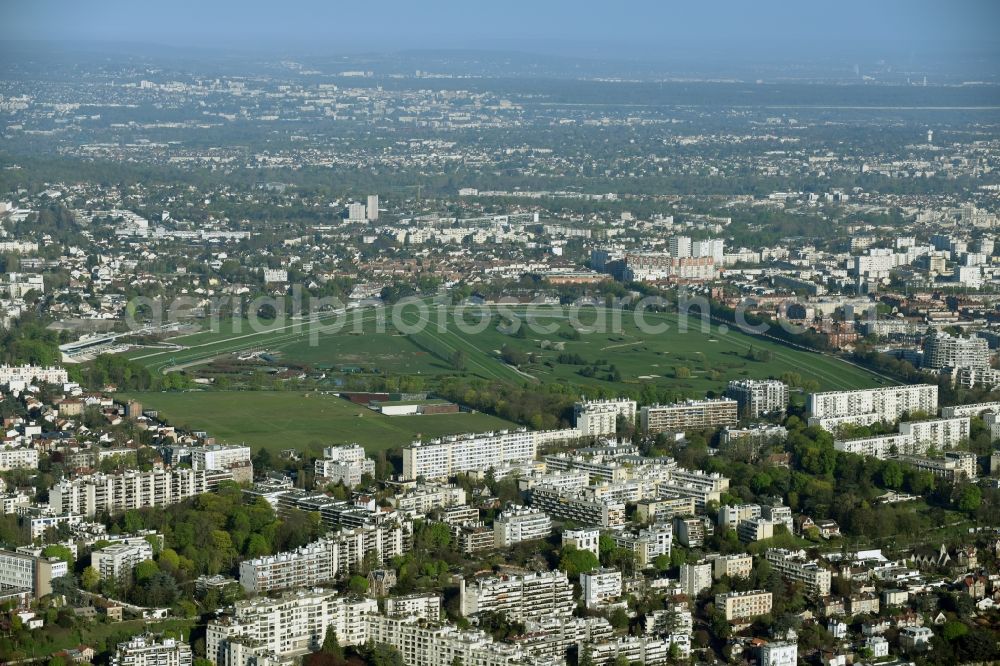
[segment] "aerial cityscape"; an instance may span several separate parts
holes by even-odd
[[[886,2],[547,3],[241,2],[7,1],[0,12],[0,497],[0,666],[603,666],[717,664],[756,666],[918,666],[1000,664],[1000,89],[1000,5],[984,0]]]

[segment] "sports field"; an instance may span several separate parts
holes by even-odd
[[[140,393],[130,395],[141,402],[144,409],[158,410],[160,417],[175,426],[189,430],[204,430],[219,443],[246,443],[255,449],[264,448],[274,451],[291,448],[318,453],[323,446],[357,442],[372,452],[408,444],[419,436],[426,438],[450,434],[517,427],[507,421],[482,413],[466,413],[408,416],[385,416],[330,394],[271,391],[226,392],[222,391],[200,392]]]

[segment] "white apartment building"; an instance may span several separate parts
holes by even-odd
[[[562,546],[572,545],[578,550],[586,550],[592,552],[597,557],[599,557],[599,544],[600,530],[596,529],[579,529],[577,530],[565,530],[562,534]]]
[[[135,568],[140,562],[153,559],[153,550],[151,544],[142,540],[129,543],[116,543],[95,551],[91,555],[91,566],[99,573],[101,580],[110,580],[121,581],[131,575]]]
[[[667,405],[651,405],[640,408],[642,431],[646,434],[655,434],[663,432],[681,432],[692,429],[707,428],[736,425],[738,421],[738,403],[728,397],[718,399],[693,400]]]
[[[517,644],[529,655],[543,665],[563,663],[569,648],[581,645],[593,645],[605,642],[612,637],[612,627],[604,617],[591,616],[566,619],[555,618],[539,620],[531,620],[525,623],[526,633],[517,640]]]
[[[367,216],[366,205],[361,203],[350,203],[348,206],[348,221],[353,222],[362,222],[367,220]]]
[[[689,517],[677,516],[673,518],[672,527],[678,543],[686,547],[691,548],[699,547],[703,545],[706,531],[705,525],[701,518],[693,516]]]
[[[692,256],[692,239],[687,236],[671,236],[668,242],[668,250],[671,257],[676,259],[683,258],[688,258]]]
[[[206,472],[192,469],[176,469],[171,471],[155,470],[147,472],[128,470],[120,474],[96,474],[78,477],[72,480],[64,478],[51,488],[49,494],[49,508],[56,515],[75,514],[92,517],[104,511],[113,515],[131,509],[137,509],[174,504],[207,491]]]
[[[907,413],[920,412],[930,414],[936,413],[938,408],[938,386],[921,384],[848,391],[823,392],[810,394],[808,401],[808,410],[814,418],[840,417],[875,414],[878,421],[895,422]]]
[[[932,446],[941,449],[953,448],[968,441],[970,433],[970,419],[966,417],[958,417],[954,418],[944,418],[913,422],[900,423],[899,429],[900,434],[910,436],[915,444],[917,450],[923,449],[921,453]]]
[[[262,273],[264,283],[269,284],[284,283],[288,281],[288,273],[286,269],[276,269],[264,268]]]
[[[748,578],[752,572],[753,568],[753,557],[748,554],[731,554],[717,556],[712,559],[713,571],[713,576],[718,579],[727,576],[730,578]]]
[[[24,553],[0,550],[0,589],[7,588],[29,590],[37,599],[52,592],[51,580],[69,574],[68,564],[63,560],[58,558],[47,558]]]
[[[83,517],[79,515],[69,514],[55,516],[49,515],[32,516],[28,518],[30,535],[32,540],[40,539],[45,535],[46,531],[52,528],[57,528],[62,525],[72,526],[77,524],[83,522]]]
[[[425,484],[409,490],[400,495],[389,498],[389,503],[398,510],[409,515],[425,515],[433,510],[465,505],[467,500],[466,492],[462,487],[445,484]]]
[[[272,658],[271,663],[297,657],[319,648],[329,627],[335,630],[340,644],[345,646],[365,643],[369,636],[367,617],[378,613],[377,600],[369,598],[344,597],[335,592],[316,589],[295,591],[276,598],[265,597],[238,601],[221,616],[210,621],[206,629],[206,657],[219,666],[256,666],[261,658]]]
[[[580,524],[608,528],[624,525],[626,521],[625,506],[624,502],[609,500],[589,499],[577,490],[564,491],[546,486],[538,486],[531,491],[531,506],[541,510],[550,516],[576,522]]]
[[[374,475],[375,465],[373,460],[367,459],[360,462],[343,462],[321,459],[317,459],[314,465],[316,484],[321,485],[341,483],[346,486],[353,487],[360,485],[365,474]]]
[[[964,479],[974,481],[977,477],[977,456],[973,453],[965,451],[947,451],[940,457],[935,458],[918,456],[897,456],[898,461],[922,471],[928,471],[936,477],[952,481]]]
[[[820,417],[810,416],[807,422],[809,426],[817,426],[831,433],[836,433],[842,426],[869,426],[878,422],[879,418],[877,414],[873,413],[843,416]]]
[[[702,511],[709,502],[720,502],[722,493],[728,490],[730,482],[728,478],[717,473],[707,473],[701,470],[688,470],[681,468],[677,468],[671,471],[669,480],[659,483],[659,490],[661,497],[680,497],[693,499],[697,510]]]
[[[772,593],[760,590],[753,590],[744,592],[732,592],[715,595],[715,609],[723,612],[727,621],[745,620],[769,613],[773,605]]]
[[[774,529],[775,523],[767,519],[761,518],[750,518],[739,521],[736,530],[739,540],[745,543],[750,543],[774,537]]]
[[[580,491],[584,496],[594,499],[617,501],[633,503],[646,499],[652,499],[656,497],[659,484],[656,478],[633,478],[624,481],[613,483],[601,483],[588,486]]]
[[[638,521],[648,523],[670,523],[674,517],[695,515],[695,500],[691,497],[669,496],[648,500],[638,501],[636,517]]]
[[[772,567],[786,578],[803,583],[807,591],[818,596],[826,596],[830,594],[831,583],[832,579],[830,571],[819,566],[817,562],[807,560],[805,551],[793,551],[773,548],[766,551],[765,557]]]
[[[591,477],[588,471],[580,469],[554,470],[547,473],[535,472],[518,478],[518,488],[522,491],[527,491],[540,485],[561,489],[583,488],[589,485]]]
[[[724,529],[736,529],[741,520],[760,518],[762,514],[760,505],[756,504],[742,504],[740,505],[725,505],[720,508],[717,517],[717,524]]]
[[[186,641],[169,638],[158,639],[151,635],[140,635],[118,645],[115,653],[110,662],[112,666],[191,666],[193,662],[193,654],[190,646]]]
[[[0,385],[6,385],[12,382],[26,384],[31,384],[37,381],[52,384],[64,384],[68,382],[68,372],[63,368],[52,366],[19,365],[21,366],[0,365]]]
[[[853,257],[853,264],[850,268],[855,276],[878,279],[887,278],[891,272],[898,264],[897,254],[888,248],[869,249],[867,255]]]
[[[460,472],[483,471],[514,463],[525,463],[535,459],[537,450],[535,436],[525,429],[518,429],[454,436],[425,442],[414,442],[403,450],[403,479],[414,479],[424,477],[430,479],[446,478]]]
[[[18,490],[0,495],[0,514],[13,514],[18,512],[18,507],[26,507],[32,503],[33,497],[22,491]]]
[[[671,647],[677,644],[677,655],[683,659],[690,655],[690,635],[672,634],[668,637],[662,638],[646,636],[621,636],[592,646],[591,657],[597,664],[608,665],[624,662],[631,664],[636,663],[652,666],[671,664]]]
[[[616,547],[632,551],[636,557],[636,562],[639,566],[646,567],[653,566],[655,559],[662,555],[669,556],[672,549],[673,529],[671,524],[656,524],[636,531],[612,531],[611,536],[615,542]]]
[[[511,506],[496,517],[494,524],[495,544],[498,548],[508,547],[520,542],[548,538],[552,531],[552,522],[548,515],[535,507]]]
[[[788,433],[784,426],[764,423],[755,423],[746,427],[738,428],[724,427],[720,434],[720,446],[739,443],[758,445],[785,440]]]
[[[902,649],[907,652],[915,652],[927,650],[934,635],[932,630],[928,627],[918,626],[909,626],[901,629],[899,633],[899,644]]]
[[[536,485],[546,484],[558,487],[570,487],[585,486],[589,481],[598,482],[615,483],[627,480],[631,476],[632,470],[621,462],[614,460],[605,460],[599,457],[588,457],[563,453],[544,455],[546,468],[550,474],[563,473],[559,478],[544,481],[540,480]],[[586,473],[588,481],[577,483],[578,477],[571,477],[567,475],[574,473]]]
[[[894,434],[835,441],[834,446],[839,451],[869,456],[882,459],[895,455],[923,455],[932,447],[939,449],[947,449],[954,448],[967,442],[970,434],[970,419],[966,417],[955,417],[913,422],[899,423],[899,434]]]
[[[407,596],[390,597],[385,600],[385,614],[389,617],[412,617],[437,622],[441,617],[441,597],[436,594],[412,594]]]
[[[580,582],[582,590],[582,594],[586,608],[595,609],[616,601],[622,594],[622,576],[621,571],[611,568],[600,568],[593,571],[580,573]]]
[[[882,460],[898,453],[913,453],[913,440],[910,435],[890,434],[844,440],[835,440],[834,447],[837,451],[873,457]]]
[[[240,466],[251,463],[251,449],[247,446],[210,445],[210,446],[190,448],[192,468],[196,470],[213,471],[229,469],[234,466]]]
[[[619,415],[629,422],[635,425],[637,404],[633,399],[618,399],[583,401],[575,403],[574,408],[575,425],[581,437],[593,437],[616,434]]]
[[[723,239],[706,239],[704,240],[696,240],[692,242],[691,251],[691,256],[695,258],[710,257],[714,259],[714,263],[718,265],[723,263],[725,255],[725,244]]]
[[[401,652],[403,661],[408,666],[451,666],[456,663],[472,666],[541,666],[545,662],[534,659],[519,646],[496,642],[488,635],[480,631],[463,631],[450,624],[427,623],[415,618],[395,618],[373,615],[366,618],[370,641],[377,643],[383,643],[394,646]]]
[[[569,617],[574,607],[573,589],[564,571],[554,571],[484,577],[467,582],[463,578],[460,584],[460,612],[465,617],[488,611],[505,612],[509,619],[519,621],[552,617]]]
[[[737,401],[739,413],[742,417],[755,419],[768,414],[782,413],[787,409],[789,398],[788,386],[783,382],[776,380],[740,379],[728,382],[726,396]]]
[[[333,532],[324,538],[294,550],[243,561],[240,565],[240,583],[248,593],[253,594],[311,586],[329,582],[335,579],[339,572],[349,570],[352,565],[360,565],[369,551],[374,551],[381,562],[404,553],[409,541],[407,537],[410,529],[392,521],[376,525],[367,525]]]
[[[996,414],[1000,414],[1000,402],[987,402],[981,403],[941,407],[941,417],[947,419],[961,417],[979,417],[988,412]]]
[[[759,666],[797,666],[798,662],[797,643],[793,642],[770,642],[762,644],[758,649],[758,662]]]
[[[667,603],[665,609],[653,611],[646,616],[646,633],[657,635],[679,633],[691,635],[694,630],[694,622],[688,601],[676,601]]]
[[[37,469],[39,460],[39,452],[33,448],[23,447],[25,448],[0,448],[0,471],[8,471],[14,469]]]
[[[927,337],[924,342],[922,365],[931,369],[958,368],[963,367],[985,369],[990,367],[990,353],[987,339],[977,337],[970,337],[952,336],[946,333],[940,332],[935,335]]]
[[[685,563],[681,564],[679,578],[681,588],[686,595],[692,599],[696,598],[700,592],[711,588],[713,580],[712,572],[713,568],[711,563],[701,562],[700,563],[692,564]]]
[[[889,644],[888,640],[881,636],[870,636],[866,641],[866,646],[871,652],[871,656],[875,659],[881,659],[889,656]]]
[[[761,507],[762,511],[762,517],[776,524],[784,524],[789,534],[794,533],[794,523],[791,508],[783,505],[770,505],[766,504]]]
[[[317,485],[324,485],[330,483],[342,483],[347,486],[352,487],[360,484],[364,474],[374,475],[375,467],[374,461],[366,457],[364,449],[356,443],[348,446],[340,446],[324,447],[323,456],[315,461],[314,470]]]

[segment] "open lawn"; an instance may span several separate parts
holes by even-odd
[[[204,430],[221,443],[246,443],[255,449],[264,448],[274,451],[289,448],[319,452],[323,446],[357,442],[372,452],[408,444],[419,436],[426,438],[444,435],[516,427],[507,421],[482,413],[466,413],[408,416],[385,416],[332,395],[315,393],[258,391],[236,392],[193,392],[176,393],[139,393],[130,395],[141,402],[144,409],[154,409],[170,424],[189,430]]]
[[[803,381],[815,381],[821,391],[873,387],[893,382],[834,356],[791,347],[777,342],[713,325],[704,333],[700,321],[691,321],[690,331],[680,331],[676,314],[645,313],[646,324],[661,327],[657,332],[643,332],[630,312],[621,313],[620,325],[614,326],[610,311],[588,311],[580,316],[582,325],[592,325],[598,315],[608,330],[573,335],[566,309],[545,307],[535,321],[552,329],[548,333],[525,329],[523,334],[502,333],[493,322],[472,332],[456,327],[454,310],[447,312],[447,325],[441,327],[437,309],[431,308],[429,317],[410,307],[402,309],[401,333],[389,323],[378,330],[375,319],[385,315],[374,310],[351,312],[348,324],[336,330],[326,328],[336,315],[320,323],[293,322],[260,332],[251,331],[245,322],[240,330],[228,321],[216,332],[202,332],[170,339],[179,348],[134,350],[127,355],[155,371],[192,366],[253,348],[277,352],[277,363],[304,364],[335,371],[344,366],[359,366],[387,374],[434,375],[453,373],[452,358],[461,350],[466,374],[511,381],[554,381],[617,391],[641,389],[645,383],[681,395],[699,397],[710,391],[722,391],[729,379],[779,377],[786,373],[797,373]],[[499,351],[506,345],[533,358],[516,368],[501,362]],[[507,310],[523,317],[522,307],[511,307]]]
[[[430,326],[410,337],[445,360],[460,348],[467,357],[467,372],[484,376],[523,380],[525,374],[542,381],[597,386],[619,390],[635,390],[648,383],[693,397],[699,397],[710,391],[722,391],[730,379],[779,377],[786,373],[797,373],[803,381],[815,380],[820,390],[841,390],[871,387],[895,383],[836,357],[789,347],[780,343],[712,325],[709,332],[702,332],[700,322],[693,322],[688,331],[678,331],[677,316],[672,314],[646,314],[647,322],[668,327],[660,333],[643,333],[628,312],[624,314],[620,328],[610,333],[596,332],[573,335],[565,317],[540,317],[537,323],[551,326],[551,332],[543,333],[526,329],[523,335],[503,333],[492,325],[477,333],[464,332],[453,326],[443,333]],[[498,353],[506,345],[533,358],[519,367],[522,374],[498,362]],[[611,365],[618,370],[618,379],[612,379]],[[593,318],[580,317],[589,325]]]
[[[298,320],[254,326],[243,320],[223,320],[216,323],[216,328],[166,339],[163,346],[129,350],[125,355],[155,372],[194,367],[221,358],[254,349],[276,352],[280,361],[311,365],[321,368],[335,368],[343,366],[361,366],[392,374],[437,374],[450,371],[449,367],[396,331],[389,325],[377,329],[376,320],[383,314],[376,310],[353,310],[343,319],[346,323],[331,333],[332,328],[343,314],[325,314],[315,320]]]

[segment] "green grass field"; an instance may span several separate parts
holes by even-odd
[[[163,372],[175,368],[191,367],[236,353],[256,348],[278,352],[290,362],[323,366],[358,365],[377,368],[380,372],[396,374],[438,374],[451,371],[445,364],[387,325],[380,332],[376,328],[376,319],[381,315],[374,310],[352,312],[351,317],[357,317],[360,332],[355,332],[355,319],[351,320],[334,334],[324,328],[336,321],[336,315],[325,315],[317,322],[293,321],[254,327],[242,320],[221,320],[216,328],[170,338],[165,342],[177,347],[172,349],[152,348],[137,348],[125,353],[126,357],[141,363],[154,372]],[[320,344],[312,344],[315,338]]]
[[[356,442],[373,452],[407,444],[419,436],[426,438],[444,435],[516,427],[507,421],[482,413],[467,413],[409,416],[385,416],[332,395],[314,393],[253,391],[241,392],[212,391],[175,393],[139,393],[130,395],[141,402],[144,409],[157,410],[161,418],[180,428],[206,431],[220,443],[246,443],[255,449],[264,448],[274,451],[289,448],[319,452],[323,446]]]
[[[702,332],[700,322],[693,322],[689,331],[680,332],[676,314],[645,314],[646,322],[668,327],[660,333],[643,333],[630,313],[623,313],[620,325],[609,332],[584,333],[577,339],[566,339],[570,326],[564,308],[546,309],[538,321],[555,329],[544,334],[529,329],[524,336],[507,335],[491,325],[477,333],[463,332],[451,320],[444,331],[439,330],[435,313],[427,321],[412,307],[403,311],[402,328],[425,323],[421,331],[403,334],[390,324],[377,331],[375,310],[358,312],[362,333],[348,325],[337,331],[313,332],[323,324],[288,324],[263,331],[235,330],[231,322],[224,322],[218,332],[202,332],[170,339],[182,348],[170,350],[133,350],[127,355],[158,373],[172,367],[189,367],[255,347],[278,352],[282,362],[308,364],[321,368],[359,365],[390,374],[435,375],[454,373],[450,360],[458,349],[465,353],[465,374],[511,381],[555,381],[616,390],[640,389],[645,383],[694,397],[723,389],[729,379],[778,377],[787,372],[799,373],[803,380],[816,380],[821,390],[857,389],[892,383],[888,380],[833,356],[794,348],[734,330],[722,332],[714,323],[708,332]],[[499,350],[506,345],[535,356],[535,361],[516,369],[500,361]],[[621,378],[609,382],[609,373],[598,367],[595,376],[585,376],[579,371],[600,361],[616,367]],[[585,361],[583,365],[558,362],[559,354],[573,354]],[[749,349],[767,354],[765,361],[748,358]],[[580,317],[584,324],[593,323],[594,311]]]
[[[701,332],[700,323],[693,323],[688,331],[680,332],[675,314],[646,315],[647,322],[669,326],[662,334],[643,333],[633,318],[626,313],[614,333],[582,333],[577,341],[563,337],[570,329],[568,322],[560,317],[538,318],[539,324],[552,324],[552,332],[542,334],[528,329],[522,337],[503,333],[491,326],[479,333],[465,333],[453,326],[443,333],[430,326],[412,337],[423,347],[445,360],[458,348],[468,357],[467,372],[490,378],[525,379],[520,373],[497,361],[497,352],[506,345],[533,356],[535,360],[519,369],[540,381],[569,383],[618,389],[636,389],[647,383],[697,397],[711,390],[721,391],[730,379],[779,377],[788,372],[797,373],[805,380],[815,380],[821,390],[840,390],[873,387],[893,382],[833,356],[792,348],[777,342],[747,335],[738,331],[721,331],[714,324],[708,333]],[[579,370],[603,360],[617,368],[621,380],[610,381],[600,365],[596,377],[582,376]],[[558,362],[561,354],[575,355],[584,360],[584,365]],[[768,352],[769,360],[752,360],[747,352],[752,348],[756,352]],[[587,325],[592,321],[581,317]]]

